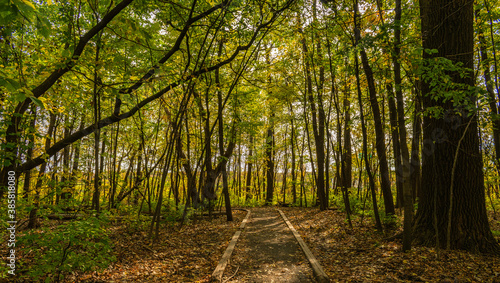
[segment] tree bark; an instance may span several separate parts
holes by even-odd
[[[475,98],[467,87],[474,86],[474,77],[470,70],[474,69],[473,60],[474,43],[473,10],[474,0],[420,0],[423,49],[436,49],[437,53],[431,54],[424,52],[422,57],[432,63],[434,58],[443,57],[468,68],[468,76],[462,76],[456,71],[447,71],[454,84],[454,90],[464,95],[461,105],[444,100],[442,94],[431,86],[428,79],[423,81],[422,90],[422,100],[424,109],[431,107],[442,107],[446,116],[424,116],[423,136],[424,140],[422,174],[422,197],[419,204],[414,227],[416,243],[429,244],[437,243],[442,248],[461,249],[476,252],[500,254],[500,247],[491,233],[486,212],[483,163],[479,145],[477,110],[464,107],[465,103],[475,106]]]
[[[500,170],[500,165],[499,161],[500,155],[500,120],[498,117],[499,112],[498,110],[496,97],[493,88],[493,83],[491,78],[490,67],[488,56],[486,41],[483,30],[480,25],[478,28],[478,36],[480,51],[481,64],[483,68],[483,73],[484,81],[488,95],[489,103],[490,114],[490,118],[492,125],[492,132],[494,141],[495,155],[495,164],[499,172]],[[476,9],[475,13],[476,21],[479,16],[480,9]]]
[[[249,153],[246,159],[247,163],[247,167],[246,186],[246,200],[249,200],[251,196],[251,190],[252,170],[252,165],[253,161],[251,160],[253,156],[253,136],[254,135],[250,134],[249,141]]]
[[[371,167],[368,159],[367,138],[367,133],[366,124],[364,119],[362,97],[361,87],[360,83],[359,66],[359,59],[356,53],[355,60],[355,72],[356,78],[357,94],[360,111],[360,115],[362,130],[363,142],[362,140],[363,151],[363,155],[366,169],[369,180],[370,188],[372,196],[373,207],[377,230],[381,231],[383,230],[378,209],[375,186],[375,179],[371,171]],[[358,10],[358,0],[355,0],[354,14],[355,26],[354,30],[355,36],[355,48],[359,41],[359,29],[357,24]]]
[[[273,126],[275,114],[271,113],[269,120],[270,125],[268,126],[266,144],[266,204],[271,205],[273,201],[274,195],[274,137],[274,124]]]
[[[296,153],[295,151],[296,137],[293,112],[293,107],[291,103],[289,105],[290,109],[291,121],[291,133],[290,137],[291,153],[291,166],[292,188],[292,203],[295,204],[297,200],[296,183],[297,178],[296,171]]]
[[[47,163],[46,162],[41,165],[39,172],[37,181],[35,185],[35,193],[33,201],[34,207],[30,212],[29,217],[28,228],[32,229],[37,227],[39,223],[38,222],[37,212],[39,207],[40,198],[40,194],[42,186],[44,179]],[[50,146],[51,141],[50,138],[51,137],[55,127],[56,115],[50,112],[50,117],[49,122],[48,131],[46,135],[45,146],[46,151]]]
[[[25,172],[24,180],[23,193],[23,197],[24,199],[28,199],[30,190],[31,172],[31,170],[29,170]],[[28,146],[26,159],[31,160],[33,156],[33,147],[35,146],[34,141],[34,135],[30,134],[28,138],[29,144]],[[36,111],[36,106],[32,105],[32,111],[31,109],[32,115],[30,123],[30,128],[31,128],[33,132],[35,129],[37,112]]]
[[[415,104],[414,108],[413,125],[413,136],[412,143],[411,162],[410,160],[411,165],[410,178],[412,186],[412,195],[414,202],[418,196],[420,200],[421,182],[421,166],[420,161],[421,125],[420,100],[419,90],[418,90],[414,97]]]
[[[381,186],[385,207],[385,213],[388,215],[395,214],[394,202],[392,195],[386,151],[385,141],[385,137],[379,104],[378,103],[374,77],[373,72],[369,64],[367,55],[364,49],[361,46],[360,51],[361,61],[368,85],[368,89],[370,97],[370,102],[375,126],[376,144],[375,144],[380,167],[381,181]],[[355,33],[355,38],[358,43],[360,39],[360,35],[358,19],[355,18],[355,24],[357,27]],[[356,0],[355,10],[357,15],[358,8],[358,4]]]

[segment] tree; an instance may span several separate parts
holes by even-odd
[[[376,142],[376,146],[377,154],[380,166],[381,180],[381,188],[383,195],[385,207],[385,213],[388,215],[395,214],[394,202],[393,200],[390,182],[389,173],[385,143],[385,136],[380,108],[378,101],[373,71],[369,63],[368,56],[363,46],[360,46],[360,55],[363,68],[367,81],[371,107],[375,126]],[[361,38],[358,20],[356,16],[358,9],[358,1],[356,0],[354,8],[355,10],[355,38],[356,42],[360,42]]]
[[[424,68],[422,91],[423,108],[438,114],[424,116],[423,136],[424,140],[422,174],[422,197],[419,204],[414,227],[415,242],[426,244],[436,244],[439,248],[458,249],[488,253],[500,253],[500,248],[490,230],[486,213],[482,156],[479,147],[478,124],[478,111],[475,107],[473,64],[474,45],[473,10],[474,0],[420,0]],[[434,72],[441,63],[448,67],[441,73]],[[445,80],[453,82],[447,84]]]

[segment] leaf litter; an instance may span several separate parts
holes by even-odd
[[[319,261],[332,282],[500,282],[500,257],[468,253],[464,251],[439,251],[439,257],[437,251],[433,248],[417,246],[407,253],[402,253],[402,241],[398,239],[388,240],[389,236],[375,232],[375,223],[369,218],[365,218],[361,227],[359,219],[353,220],[353,229],[351,230],[345,220],[345,213],[335,210],[320,211],[316,208],[282,208],[287,216]],[[500,231],[500,221],[490,218],[490,225],[492,230]],[[391,235],[401,232],[401,228],[391,231]],[[398,217],[401,222],[403,217]]]

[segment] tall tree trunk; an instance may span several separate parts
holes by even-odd
[[[488,17],[489,22],[489,26],[491,45],[493,47],[497,46],[496,43],[494,33],[495,35],[494,28],[494,20],[492,15],[493,15],[492,11],[490,10],[490,6],[488,0],[484,0],[484,6],[485,6]],[[498,80],[498,68],[496,52],[496,48],[492,48],[493,62],[494,80],[498,98],[500,99],[500,86]]]
[[[99,36],[96,45],[95,63],[94,76],[93,97],[94,113],[94,125],[95,129],[94,138],[94,160],[95,164],[94,181],[94,191],[92,201],[92,209],[95,210],[99,213],[100,207],[99,208],[100,200],[100,195],[99,180],[100,176],[99,151],[100,129],[98,127],[98,121],[100,121],[100,96],[98,86],[98,81],[100,80],[98,74],[98,67],[100,48],[100,34]]]
[[[368,159],[367,136],[367,131],[363,111],[362,93],[361,90],[359,70],[359,59],[356,53],[355,60],[355,70],[357,89],[357,93],[360,112],[362,130],[363,142],[362,140],[363,148],[363,153],[365,164],[366,169],[369,180],[370,188],[372,196],[373,208],[376,222],[376,226],[379,231],[383,230],[379,215],[376,195],[375,191],[375,179],[371,171],[371,167]],[[357,45],[359,40],[359,30],[357,25],[358,1],[356,0],[355,1],[354,17],[355,21],[355,45]],[[391,199],[392,202],[392,196]]]
[[[282,202],[284,206],[286,203],[286,195],[287,185],[288,165],[288,148],[286,144],[288,132],[288,125],[286,125],[285,129],[285,133],[283,139],[285,141],[283,165],[284,167],[284,171],[282,175],[282,191],[283,193],[282,198]]]
[[[226,221],[233,221],[228,183],[228,178],[226,169],[228,156],[224,151],[224,140],[223,113],[223,100],[221,88],[220,77],[220,71],[218,68],[215,72],[215,77],[217,90],[218,104],[218,115],[219,144],[219,151],[220,155],[226,158],[222,160],[220,164],[223,181],[223,193],[225,202],[226,214]],[[229,143],[228,148],[234,148],[234,143],[236,138],[234,135],[234,124],[232,129],[229,135]],[[222,53],[223,43],[222,38],[219,43],[218,53],[220,57]]]
[[[71,192],[69,191],[70,183],[69,165],[70,161],[70,149],[71,148],[67,147],[63,149],[63,157],[62,155],[63,160],[62,162],[63,168],[63,172],[61,180],[62,186],[63,186],[61,191],[60,192],[60,196],[58,193],[57,197],[64,200],[67,199],[71,198]],[[74,120],[71,124],[73,125],[68,125],[68,119],[70,119],[66,117],[65,120],[64,134],[64,138],[68,137],[70,134],[74,125]]]
[[[117,158],[118,138],[120,130],[120,123],[118,122],[116,126],[115,136],[113,144],[113,160],[112,165],[111,164],[112,169],[111,192],[110,192],[108,209],[109,208],[113,207],[114,200],[117,186],[118,178],[119,180],[121,165],[120,167],[121,161],[119,164],[117,169]],[[163,189],[163,186],[160,187]]]
[[[71,174],[70,181],[71,182],[70,186],[73,191],[75,188],[78,176],[80,160],[80,148],[81,144],[80,142],[76,142],[74,147],[73,162],[71,170]],[[79,127],[79,131],[80,130],[84,128],[84,117],[82,116]]]
[[[500,172],[500,164],[499,160],[500,156],[500,120],[498,117],[499,112],[496,101],[496,97],[493,88],[493,83],[491,78],[490,67],[487,50],[486,39],[485,39],[483,30],[480,25],[478,28],[478,35],[480,50],[481,65],[483,66],[484,81],[488,95],[490,112],[490,118],[492,125],[492,132],[494,141],[495,153],[495,163],[498,171]],[[478,8],[475,12],[476,22],[479,17],[480,10]]]
[[[275,114],[272,112],[269,119],[269,125],[267,130],[266,147],[266,204],[271,205],[273,201],[274,195],[274,120]]]
[[[479,145],[477,110],[464,107],[464,104],[475,106],[474,94],[470,92],[469,87],[474,85],[473,66],[474,39],[473,16],[473,0],[420,0],[423,49],[436,49],[438,53],[430,54],[424,51],[423,56],[432,65],[434,58],[443,57],[454,63],[461,63],[467,69],[468,75],[462,77],[458,71],[451,71],[447,73],[455,84],[454,91],[464,94],[464,99],[453,102],[444,100],[444,94],[433,88],[428,80],[436,78],[435,74],[424,75],[422,90],[422,100],[424,109],[431,107],[441,107],[447,117],[424,116],[423,136],[424,140],[422,174],[422,198],[419,204],[414,229],[414,236],[417,243],[430,244],[438,243],[441,248],[461,249],[478,252],[500,254],[500,247],[491,233],[486,212],[483,166]],[[459,101],[461,105],[455,105]]]
[[[247,163],[247,167],[246,186],[246,200],[249,200],[251,195],[251,190],[252,170],[252,165],[253,161],[251,160],[253,157],[253,134],[250,134],[249,139],[249,152],[247,158],[246,157]]]
[[[342,174],[343,178],[343,182],[342,186],[348,188],[352,187],[352,153],[351,132],[351,128],[350,123],[351,125],[350,110],[350,94],[347,90],[345,93],[344,104],[344,135],[343,154],[342,158],[344,161],[344,171]]]
[[[388,83],[386,86],[388,96],[388,100],[390,117],[390,121],[392,142],[396,172],[396,207],[399,208],[403,207],[404,200],[403,197],[403,175],[399,172],[402,167],[399,133],[398,128],[397,108],[392,87],[392,84]]]
[[[237,175],[238,191],[238,202],[241,197],[241,178],[242,172],[241,167],[242,169],[241,162],[241,133],[238,135],[240,136],[238,146],[238,151],[237,166],[237,170],[234,172],[238,174]]]
[[[399,138],[400,140],[399,145],[401,152],[402,170],[398,170],[397,175],[402,175],[403,179],[403,193],[404,215],[403,251],[411,250],[412,235],[413,203],[412,190],[410,180],[410,169],[411,169],[409,152],[407,144],[407,140],[404,110],[404,105],[402,87],[401,68],[400,61],[401,27],[401,15],[402,11],[401,4],[401,0],[395,0],[395,14],[394,45],[393,66],[394,64],[394,79],[397,104]]]
[[[419,90],[417,89],[416,93],[414,97],[415,104],[414,108],[413,125],[413,136],[412,143],[411,162],[410,160],[411,165],[410,178],[412,186],[412,195],[414,202],[418,196],[419,200],[421,198],[420,193],[421,189],[420,182],[421,184],[420,155],[420,147],[421,139],[420,141],[421,133],[421,125],[420,100]]]
[[[290,138],[291,150],[291,166],[292,188],[292,203],[295,204],[297,200],[296,183],[297,178],[296,173],[296,155],[295,150],[296,136],[294,122],[294,118],[295,117],[291,116],[291,134]],[[293,115],[293,107],[291,103],[290,102],[289,108],[290,106],[290,115]]]
[[[379,162],[381,178],[381,188],[384,200],[385,208],[385,213],[388,215],[395,214],[394,202],[392,195],[386,151],[385,142],[385,136],[382,123],[380,109],[378,102],[373,72],[369,64],[368,56],[363,48],[361,48],[360,53],[363,69],[367,80],[370,97],[370,102],[375,125],[376,145],[377,154]],[[355,24],[357,27],[355,32],[355,36],[357,43],[360,39],[359,21],[356,16],[355,20]],[[356,15],[358,12],[358,1],[356,0],[355,11]]]
[[[38,219],[37,214],[39,207],[40,198],[40,194],[43,182],[45,178],[44,178],[47,165],[47,161],[41,165],[39,172],[37,181],[35,185],[35,195],[33,200],[34,208],[30,212],[29,217],[28,228],[32,229],[38,227]],[[50,113],[49,125],[45,141],[45,151],[50,148],[50,144],[51,142],[50,137],[51,137],[55,127],[56,115],[52,113]]]
[[[24,178],[23,193],[23,197],[24,199],[28,199],[30,190],[31,172],[31,170],[29,170],[25,172]],[[34,135],[30,133],[28,139],[29,143],[27,151],[27,156],[25,157],[29,160],[31,160],[33,156],[34,139]],[[30,122],[30,127],[34,132],[36,121],[36,106],[32,104],[32,116]]]
[[[317,200],[320,206],[320,210],[324,210],[327,208],[328,204],[326,197],[325,186],[325,151],[324,147],[325,133],[325,114],[323,106],[322,92],[324,77],[324,67],[320,65],[320,83],[318,86],[316,98],[314,95],[312,81],[311,67],[315,65],[311,60],[304,33],[301,40],[302,42],[302,49],[305,62],[306,83],[307,85],[306,92],[311,111],[313,134],[315,142],[316,159],[317,167],[316,183],[317,195]],[[314,17],[316,17],[316,9],[314,4],[313,7]],[[320,51],[320,44],[318,41],[317,46],[318,51]]]

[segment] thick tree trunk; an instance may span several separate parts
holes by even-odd
[[[422,197],[419,204],[414,227],[414,235],[416,242],[424,244],[438,244],[441,248],[462,249],[477,252],[500,254],[500,248],[490,230],[486,212],[482,155],[480,151],[476,110],[454,105],[450,102],[444,102],[442,93],[434,92],[428,80],[424,80],[422,88],[422,100],[424,109],[431,107],[442,107],[446,117],[424,117],[423,136],[424,140],[422,174]],[[473,19],[473,0],[420,0],[422,23],[423,45],[424,49],[438,49],[436,54],[423,53],[424,59],[444,57],[455,63],[462,63],[465,68],[473,69],[473,40],[474,36]],[[469,92],[467,86],[474,86],[474,77],[470,72],[465,78],[457,72],[448,72],[454,83],[463,84],[454,86],[456,92]],[[465,93],[464,103],[474,106],[476,101],[471,94]]]

